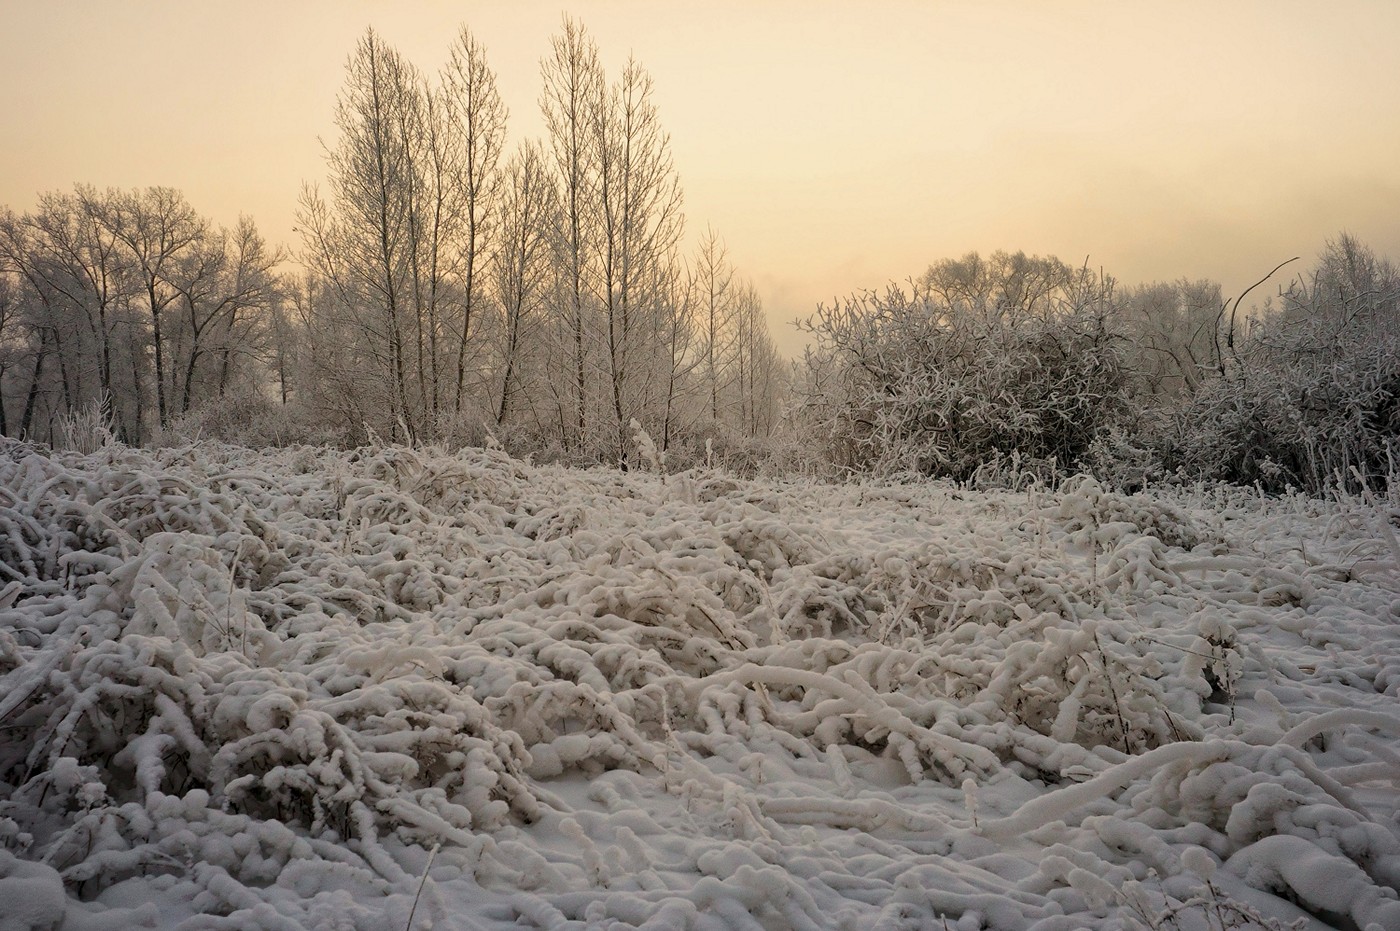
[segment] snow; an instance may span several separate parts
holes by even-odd
[[[826,485],[798,478],[744,479],[714,471],[626,473],[534,466],[493,450],[249,450],[209,445],[146,452],[110,446],[84,457],[5,443],[0,465],[0,928],[669,929],[1292,927],[1400,928],[1400,568],[1385,502],[1262,497],[1248,489],[1194,486],[1126,496],[1080,476],[1062,485],[976,491],[935,483]]]

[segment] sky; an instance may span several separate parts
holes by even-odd
[[[347,57],[367,26],[429,74],[438,70],[462,24],[484,45],[510,112],[513,141],[541,135],[539,67],[565,12],[585,24],[614,75],[632,54],[656,79],[655,97],[685,191],[689,238],[714,228],[734,263],[758,288],[780,347],[793,352],[802,342],[790,322],[839,297],[916,276],[938,259],[1001,249],[1058,257],[1105,270],[1124,283],[1206,277],[1236,294],[1289,256],[1314,257],[1327,239],[1346,229],[1384,255],[1400,257],[1400,2],[974,2],[658,0],[367,2],[360,0],[241,0],[237,3],[0,1],[0,205],[28,211],[41,191],[158,185],[180,188],[199,212],[225,225],[250,214],[270,241],[296,248],[293,213],[303,183],[325,180],[324,146],[334,140],[332,113]]]

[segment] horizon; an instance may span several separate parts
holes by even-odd
[[[0,102],[0,121],[25,142],[0,155],[0,204],[29,211],[41,193],[84,183],[100,188],[175,187],[204,215],[226,226],[248,213],[271,243],[299,250],[293,216],[300,186],[325,180],[322,143],[333,143],[332,112],[353,44],[371,27],[428,75],[436,72],[463,23],[484,45],[510,112],[509,145],[541,134],[539,62],[566,11],[593,34],[611,76],[631,53],[656,79],[656,99],[685,193],[688,244],[710,226],[725,240],[735,266],[759,290],[777,346],[790,355],[804,342],[789,324],[824,302],[916,276],[938,259],[1001,250],[1046,255],[1103,269],[1124,284],[1213,278],[1231,298],[1290,255],[1310,263],[1326,240],[1345,230],[1384,255],[1400,256],[1400,123],[1384,117],[1399,105],[1400,7],[1372,2],[1333,6],[1182,3],[1166,15],[1096,3],[1063,8],[1009,4],[742,5],[734,2],[668,5],[663,14],[631,0],[567,6],[422,3],[403,14],[369,3],[184,8],[167,2],[50,9],[4,0],[11,27],[0,74],[18,92]]]

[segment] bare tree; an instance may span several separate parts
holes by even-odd
[[[163,428],[169,425],[170,409],[167,397],[168,377],[165,355],[164,313],[179,294],[171,281],[172,267],[207,235],[207,226],[179,192],[165,186],[122,193],[110,191],[104,199],[89,190],[80,190],[79,197],[85,211],[95,216],[127,251],[131,269],[139,280],[150,321],[158,424]]]
[[[538,143],[531,141],[522,146],[506,168],[504,191],[499,207],[500,247],[494,257],[495,278],[504,316],[501,387],[494,417],[498,425],[504,424],[520,388],[521,356],[530,331],[548,296],[546,289],[552,255],[550,233],[556,224],[557,194],[546,166],[544,152]]]
[[[716,424],[720,421],[720,397],[724,387],[730,331],[734,309],[734,270],[729,261],[726,246],[712,228],[707,228],[706,234],[700,240],[693,269],[693,290],[695,294],[709,403],[709,419]]]
[[[10,370],[18,368],[27,354],[33,356],[29,388],[23,392],[26,401],[17,436],[26,435],[33,416],[50,348],[49,329],[53,323],[42,279],[33,269],[23,223],[8,207],[0,210],[0,435],[11,435],[5,402],[12,393],[5,390],[4,381]],[[29,317],[30,334],[22,333],[25,316]],[[46,307],[36,313],[33,305],[41,303]]]
[[[572,337],[573,422],[565,431],[565,441],[583,447],[588,437],[585,297],[592,251],[597,164],[596,137],[590,126],[606,88],[596,46],[581,25],[565,15],[562,32],[551,40],[551,54],[542,61],[543,92],[540,102],[561,187],[559,225],[556,235],[560,261],[561,292],[567,303],[565,314]]]
[[[38,384],[50,352],[56,357],[65,412],[72,413],[78,405],[92,403],[115,419],[117,431],[129,441],[139,441],[141,416],[139,386],[134,380],[120,393],[113,362],[119,321],[129,307],[135,284],[120,242],[103,220],[104,205],[94,189],[79,185],[72,194],[53,192],[41,194],[36,211],[19,217],[7,210],[0,218],[0,258],[11,271],[25,278],[43,307],[43,349],[36,359],[34,385]],[[32,406],[27,408],[23,429],[28,429]]]
[[[1009,253],[998,251],[985,258],[973,251],[959,259],[944,259],[933,264],[918,281],[918,288],[938,299],[940,304],[960,316],[992,324],[1005,318],[1013,325],[1052,313],[1059,309],[1078,272],[1056,257],[1027,256],[1024,252]]]
[[[658,269],[655,291],[658,297],[658,312],[653,315],[654,338],[659,351],[661,390],[661,407],[659,421],[662,452],[668,451],[685,417],[685,390],[702,359],[701,354],[695,351],[697,337],[693,305],[694,295],[693,280],[687,275],[678,261],[670,261]]]
[[[7,397],[5,382],[9,371],[17,365],[23,353],[24,341],[19,337],[17,325],[22,297],[15,277],[0,265],[0,436],[9,436],[9,424],[5,402]]]
[[[390,435],[406,430],[413,436],[416,420],[410,385],[410,359],[416,342],[414,328],[414,146],[421,137],[417,125],[424,91],[422,78],[413,67],[369,29],[347,62],[346,84],[338,100],[335,121],[342,137],[327,154],[332,202],[326,204],[313,188],[305,191],[298,217],[310,266],[333,290],[340,311],[357,320],[365,334],[364,347],[388,393]]]
[[[769,436],[774,429],[780,390],[781,359],[771,338],[760,298],[751,283],[745,282],[737,291],[735,302],[733,352],[736,392],[736,412],[735,425],[743,436],[756,438]]]
[[[1121,296],[1119,307],[1132,342],[1136,370],[1150,395],[1171,396],[1193,392],[1214,360],[1212,354],[1216,316],[1222,304],[1220,284],[1206,280],[1190,281],[1184,279],[1173,283],[1155,283],[1130,289]]]
[[[360,336],[353,341],[358,357],[375,372],[388,401],[388,434],[424,435],[444,430],[443,411],[460,415],[468,402],[468,353],[488,301],[488,264],[506,114],[481,45],[463,28],[435,89],[400,55],[369,30],[350,58],[335,117],[341,137],[328,154],[330,202],[313,190],[305,193],[299,218],[308,266],[327,291],[317,313],[335,315],[338,329],[358,322]],[[377,407],[364,397],[354,407]]]
[[[273,268],[281,259],[280,251],[270,250],[250,219],[244,216],[233,231],[223,230],[207,236],[178,263],[171,280],[180,298],[183,312],[182,329],[185,339],[180,412],[188,412],[196,402],[195,387],[199,364],[206,356],[217,355],[222,362],[216,388],[221,395],[226,391],[233,354],[248,350],[246,327],[249,314],[270,311],[276,300],[276,284]]]
[[[493,235],[491,220],[500,181],[500,162],[505,140],[507,113],[499,95],[494,74],[486,63],[485,50],[463,26],[442,77],[442,95],[445,103],[444,148],[447,157],[435,166],[445,184],[455,185],[450,203],[460,214],[461,231],[459,235],[461,298],[460,340],[457,347],[455,410],[461,414],[465,390],[467,350],[473,315],[480,301],[481,269],[485,268]]]
[[[284,408],[290,403],[295,384],[299,388],[302,379],[300,371],[294,377],[293,372],[298,366],[300,344],[304,341],[305,332],[295,308],[298,284],[294,278],[285,278],[279,281],[278,298],[272,303],[267,316],[269,336],[266,358],[277,380],[279,402]]]
[[[375,334],[367,330],[361,321],[346,313],[339,289],[313,269],[293,279],[285,289],[293,320],[292,331],[298,334],[302,342],[295,353],[282,352],[283,365],[289,355],[301,362],[300,401],[303,409],[315,413],[322,422],[341,431],[343,435],[364,439],[366,425],[372,423],[370,405],[380,403],[383,397],[385,356],[380,352],[382,344],[374,345]]]
[[[599,155],[598,188],[599,217],[602,228],[598,301],[604,310],[608,376],[618,460],[625,463],[628,424],[639,412],[635,371],[649,363],[639,314],[657,303],[645,288],[656,281],[655,269],[668,259],[683,227],[681,189],[670,152],[668,135],[662,130],[654,102],[652,77],[632,59],[609,94],[596,102],[592,123]]]
[[[247,312],[268,305],[272,290],[272,270],[281,254],[269,251],[251,221],[243,218],[235,232],[215,232],[178,191],[162,187],[101,193],[80,185],[72,194],[42,194],[37,211],[20,217],[7,210],[0,213],[0,275],[23,285],[25,329],[34,365],[20,430],[29,431],[45,406],[49,417],[76,414],[91,406],[102,412],[118,436],[128,442],[142,442],[148,421],[163,426],[198,402],[194,374],[200,359],[216,349],[223,358],[217,380],[221,392],[235,372],[234,355],[249,349],[260,320]]]

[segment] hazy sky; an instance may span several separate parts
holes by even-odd
[[[580,0],[572,3],[493,2],[45,2],[0,0],[0,204],[30,210],[38,192],[86,184],[127,187],[161,184],[181,188],[199,211],[225,224],[250,213],[270,240],[296,246],[292,217],[301,184],[324,178],[323,150],[346,58],[368,25],[425,71],[436,72],[462,22],[483,42],[510,111],[513,139],[541,134],[539,64],[565,10],[586,24],[612,73],[633,53],[650,71],[686,194],[690,236],[712,224],[764,299],[781,346],[797,345],[788,322],[836,296],[916,275],[938,258],[1003,248],[1099,265],[1125,282],[1209,276],[1237,291],[1291,255],[1315,256],[1324,239],[1346,228],[1384,254],[1400,257],[1400,2],[856,2]]]

